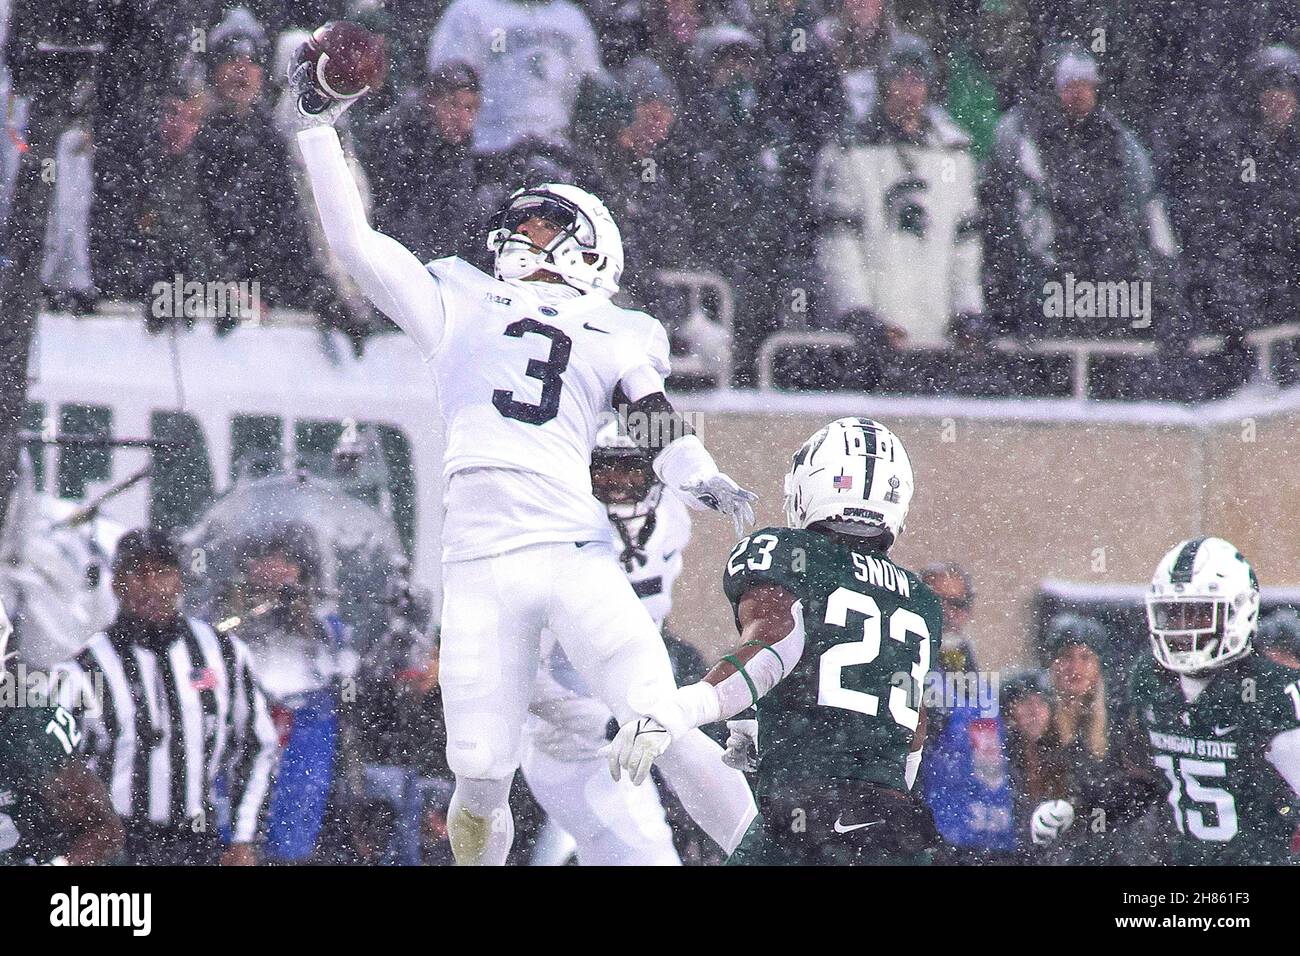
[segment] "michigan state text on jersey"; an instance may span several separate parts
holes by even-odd
[[[629,770],[636,781],[682,729],[730,717],[753,705],[758,707],[759,817],[731,861],[768,864],[921,862],[934,834],[926,810],[908,795],[919,767],[925,725],[920,696],[931,660],[941,644],[942,617],[938,600],[917,577],[885,556],[901,531],[913,491],[913,471],[901,441],[882,425],[869,419],[845,418],[833,422],[808,440],[795,456],[786,486],[787,528],[769,528],[744,538],[730,554],[723,581],[743,641],[701,680],[648,710],[645,719],[622,726],[611,750],[612,771]]]
[[[1259,586],[1254,570],[1235,547],[1222,539],[1210,537],[1181,542],[1161,560],[1146,600],[1153,655],[1137,661],[1129,678],[1129,702],[1154,766],[1168,781],[1167,801],[1174,828],[1171,863],[1233,865],[1296,862],[1290,848],[1300,820],[1300,673],[1253,653],[1252,642],[1259,623]]]
[[[1180,542],[1160,561],[1145,599],[1151,654],[1135,662],[1128,681],[1128,719],[1167,806],[1172,864],[1233,865],[1295,862],[1291,849],[1300,809],[1300,673],[1252,653],[1260,606],[1259,584],[1253,568],[1233,545],[1221,538],[1207,537]],[[1051,843],[1074,824],[1075,808],[1063,799],[1041,803],[1032,817],[1031,830],[1035,844]],[[1105,800],[1119,808],[1121,798],[1113,794]]]

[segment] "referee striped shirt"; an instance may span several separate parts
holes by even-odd
[[[130,640],[130,629],[116,624],[92,638],[74,658],[54,669],[60,702],[82,715],[88,762],[107,785],[115,809],[124,821],[191,829],[197,817],[206,829],[215,829],[215,780],[224,772],[227,783],[234,843],[259,840],[278,754],[278,737],[263,693],[256,679],[247,646],[233,635],[219,634],[198,619],[183,618],[159,641]]]

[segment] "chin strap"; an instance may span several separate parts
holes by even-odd
[[[624,545],[624,549],[620,555],[620,560],[628,573],[647,564],[646,546],[654,532],[656,525],[656,512],[652,509],[645,517],[640,530],[634,540],[626,527],[635,518],[620,518],[612,516],[612,521]]]

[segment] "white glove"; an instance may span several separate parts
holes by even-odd
[[[672,734],[654,717],[644,716],[627,722],[622,726],[608,750],[609,766],[612,778],[616,781],[620,780],[622,771],[626,768],[633,784],[639,786],[648,775],[654,761],[666,751],[672,741]]]
[[[646,714],[623,724],[608,749],[609,768],[614,781],[618,781],[623,770],[628,771],[635,786],[644,781],[654,761],[666,751],[673,741],[701,725],[721,719],[720,704],[714,687],[702,681],[678,689],[672,694],[648,708]]]
[[[1065,830],[1073,824],[1075,815],[1074,809],[1069,802],[1062,800],[1053,800],[1041,803],[1033,813],[1031,821],[1031,832],[1033,843],[1041,845],[1052,842]]]
[[[758,721],[754,719],[729,720],[725,723],[730,733],[726,742],[726,749],[722,756],[723,763],[732,768],[751,773],[758,769],[757,755],[758,747]]]
[[[294,92],[299,129],[307,129],[319,126],[333,126],[348,108],[365,93],[343,98],[334,97],[321,90],[314,80],[311,63],[303,62],[295,67],[291,65],[289,78],[290,88]]]
[[[732,518],[738,537],[743,536],[747,524],[753,524],[755,519],[752,503],[758,499],[756,494],[741,487],[727,475],[720,472],[679,489],[688,496],[687,503],[697,510],[712,509]]]

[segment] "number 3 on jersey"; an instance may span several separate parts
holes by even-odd
[[[560,330],[531,318],[523,318],[512,323],[503,331],[506,336],[520,338],[530,332],[550,339],[551,345],[547,360],[529,359],[525,374],[542,382],[541,398],[538,405],[516,401],[512,390],[496,389],[492,397],[493,404],[504,417],[535,425],[541,425],[555,418],[558,413],[563,383],[561,377],[568,365],[572,346],[572,339]]]
[[[863,615],[863,635],[861,641],[838,644],[823,653],[819,663],[818,704],[873,715],[878,714],[879,698],[874,694],[846,688],[842,684],[842,672],[845,667],[868,664],[879,658],[885,623],[875,598],[840,586],[827,599],[825,624],[841,628],[848,627],[848,615],[851,610]],[[909,706],[909,699],[919,699],[923,681],[929,669],[930,637],[928,625],[920,615],[906,608],[898,608],[888,615],[888,637],[906,646],[908,634],[918,638],[918,659],[912,663],[909,673],[913,687],[906,688],[894,682],[888,693],[888,709],[895,722],[915,732],[919,723],[919,709]]]

